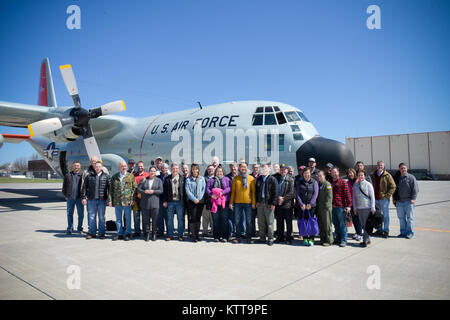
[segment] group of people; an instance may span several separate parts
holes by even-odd
[[[202,175],[198,164],[189,165],[172,163],[170,167],[159,156],[146,172],[144,162],[122,161],[119,165],[119,172],[111,176],[98,158],[93,157],[89,168],[82,172],[80,162],[74,161],[71,171],[64,176],[63,192],[67,202],[68,234],[74,233],[73,218],[75,206],[78,213],[77,231],[83,233],[84,204],[87,206],[89,228],[86,239],[98,238],[106,239],[105,214],[106,206],[115,207],[115,221],[117,232],[111,240],[130,240],[132,236],[138,238],[142,235],[146,241],[153,241],[162,236],[167,242],[174,239],[185,240],[185,227],[194,243],[211,233],[215,242],[254,243],[253,237],[259,236],[257,242],[272,246],[274,242],[292,244],[293,238],[293,218],[297,218],[299,234],[305,246],[312,246],[317,235],[322,246],[334,244],[345,247],[347,243],[347,223],[351,220],[355,228],[354,238],[365,248],[370,243],[370,236],[365,227],[369,217],[378,210],[384,215],[383,225],[375,234],[385,237],[389,237],[389,203],[392,196],[400,223],[400,237],[412,238],[414,234],[414,206],[418,191],[416,179],[409,172],[406,163],[400,163],[398,173],[393,177],[385,169],[383,161],[378,161],[376,170],[371,176],[365,171],[363,162],[358,161],[355,167],[347,170],[347,180],[341,178],[339,169],[328,163],[324,171],[317,170],[315,158],[310,158],[307,166],[298,166],[298,175],[294,176],[293,168],[282,164],[254,164],[251,173],[245,160],[230,164],[228,175],[216,156]],[[175,236],[174,220],[177,216],[177,231]],[[132,218],[134,222],[134,234],[132,235]],[[185,225],[186,216],[189,222]]]

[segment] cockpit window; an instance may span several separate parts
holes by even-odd
[[[273,110],[271,106],[266,106],[265,108],[265,112],[273,112]]]
[[[281,109],[277,106],[275,106],[273,107],[275,112],[281,111],[279,110]]]
[[[299,111],[297,112],[300,117],[303,121],[310,122],[306,116],[301,112]]]
[[[285,115],[288,121],[291,122],[296,121],[300,121],[300,117],[299,116],[296,112],[292,111],[288,112],[285,112]]]
[[[292,131],[295,132],[300,132],[300,129],[298,125],[290,125]]]
[[[262,107],[257,107],[255,114],[256,113],[263,113],[264,108]]]
[[[276,125],[277,123],[275,117],[276,116],[272,113],[266,113],[265,115],[265,119],[264,124],[267,125]]]
[[[293,136],[294,140],[304,140],[303,135],[300,133],[294,133]]]
[[[258,126],[263,124],[263,116],[262,114],[260,115],[253,115],[252,124],[254,126]]]
[[[287,122],[282,112],[277,112],[276,115],[277,121],[278,119],[278,124],[285,124]]]

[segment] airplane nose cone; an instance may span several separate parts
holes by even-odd
[[[312,157],[315,158],[318,168],[325,168],[327,163],[331,163],[341,169],[345,169],[353,167],[355,162],[353,153],[347,146],[340,142],[322,137],[314,137],[306,142],[297,150],[296,154],[297,166],[308,164],[308,159]]]

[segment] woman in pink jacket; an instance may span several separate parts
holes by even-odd
[[[228,223],[227,219],[228,213],[228,206],[231,194],[231,182],[229,178],[224,175],[224,171],[222,167],[218,166],[215,171],[215,176],[208,181],[206,189],[206,193],[210,196],[212,207],[211,212],[213,220],[213,234],[215,242],[227,242],[229,239]]]

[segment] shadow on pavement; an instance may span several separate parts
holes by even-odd
[[[25,196],[23,197],[0,198],[0,206],[5,208],[0,208],[0,212],[21,211],[37,211],[42,209],[42,207],[33,204],[49,203],[56,202],[60,202],[65,207],[64,199],[59,188],[55,189],[54,188],[46,189],[15,189],[13,188],[7,189],[1,188],[0,192],[10,193]],[[51,210],[55,208],[46,208],[46,210]],[[58,210],[62,208],[58,208]]]

